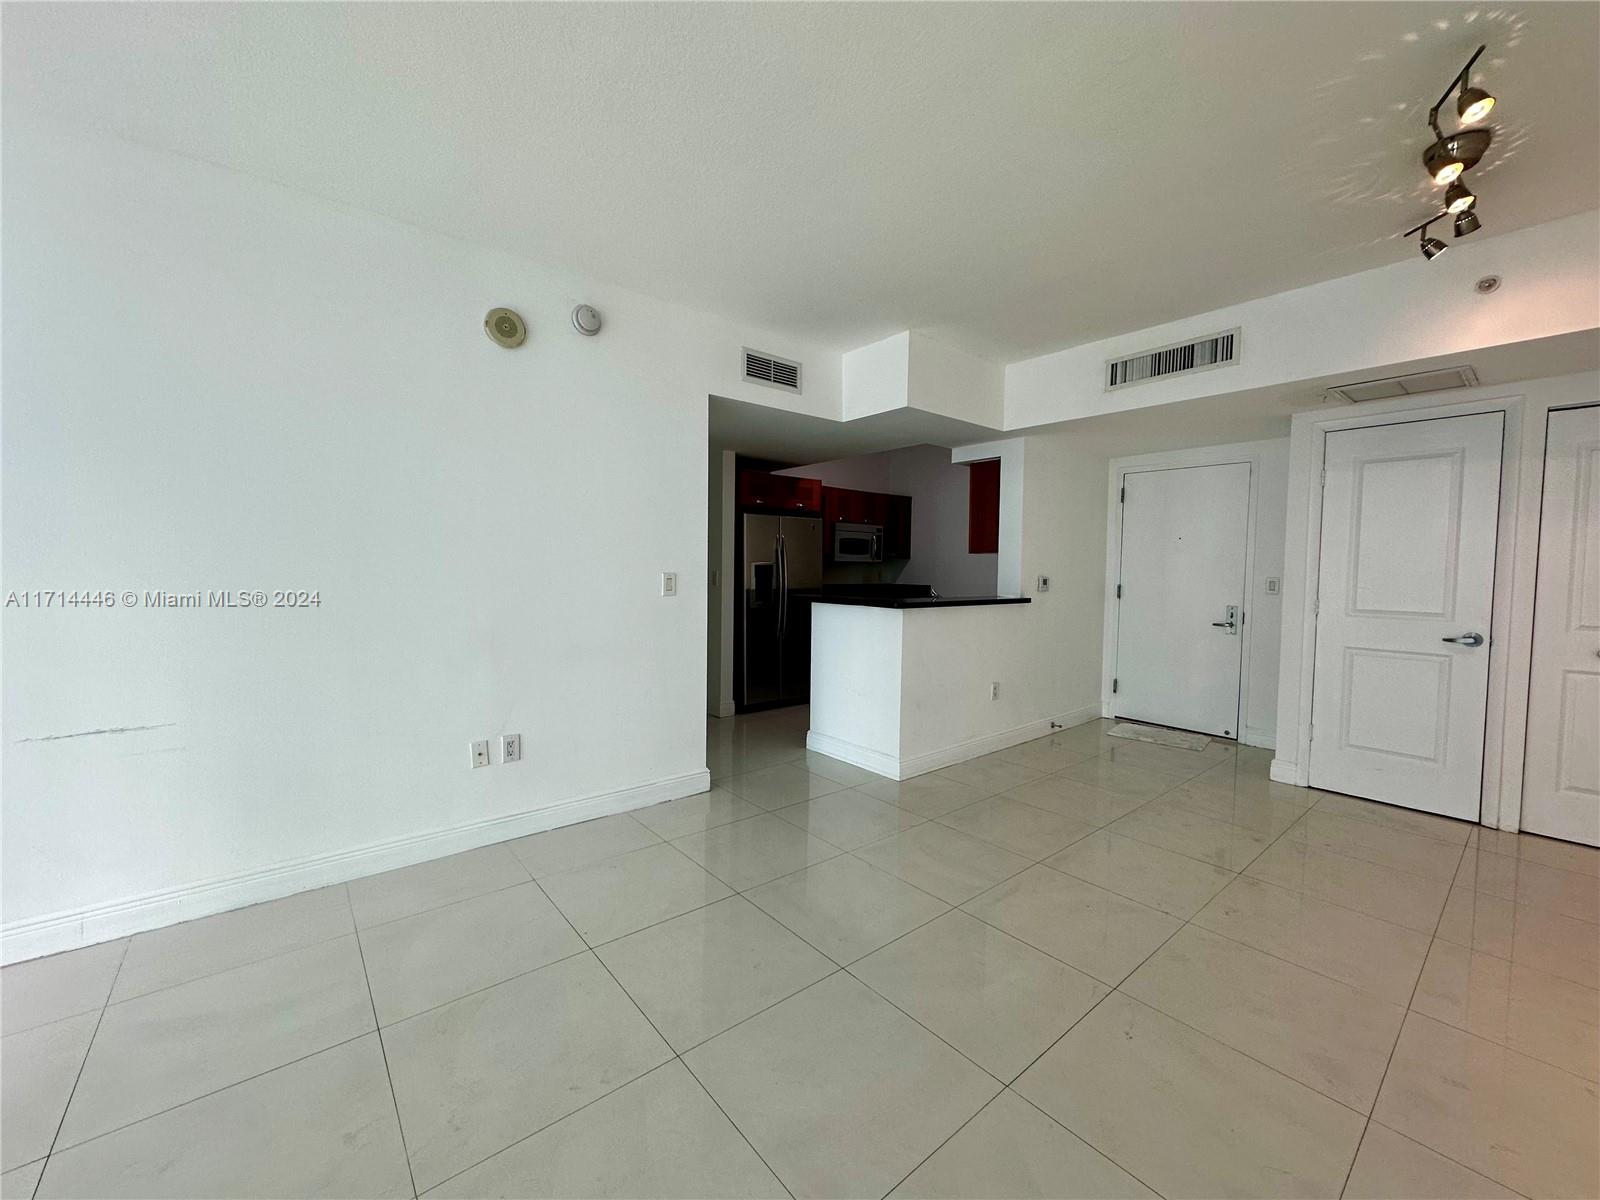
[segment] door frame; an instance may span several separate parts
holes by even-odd
[[[1532,629],[1532,600],[1542,468],[1524,466],[1526,398],[1522,392],[1480,387],[1459,400],[1441,403],[1441,394],[1295,414],[1291,429],[1288,529],[1284,587],[1283,647],[1280,660],[1279,745],[1270,773],[1273,780],[1307,788],[1309,784],[1314,662],[1317,620],[1313,601],[1320,583],[1322,477],[1326,435],[1333,431],[1495,412],[1504,414],[1500,502],[1496,544],[1487,704],[1479,823],[1514,830],[1519,819]]]
[[[1235,443],[1114,458],[1109,465],[1101,691],[1100,704],[1102,717],[1111,718],[1113,706],[1112,684],[1117,674],[1119,603],[1116,592],[1121,573],[1123,508],[1120,498],[1127,474],[1158,470],[1246,463],[1251,467],[1247,514],[1245,558],[1244,628],[1240,629],[1241,647],[1238,730],[1237,742],[1272,748],[1272,731],[1252,728],[1247,722],[1253,606],[1252,582],[1255,578],[1258,511],[1263,472],[1263,461],[1273,441]]]

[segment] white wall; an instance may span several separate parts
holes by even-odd
[[[1044,423],[1338,375],[1382,370],[1383,366],[1469,353],[1479,347],[1521,342],[1596,328],[1600,275],[1599,214],[1593,211],[1496,236],[1480,236],[1453,244],[1450,252],[1429,263],[1415,254],[1398,263],[1011,364],[1005,368],[1005,428],[1015,430]],[[1104,363],[1109,359],[1237,327],[1242,329],[1239,364],[1108,392],[1103,387]],[[1505,283],[1490,295],[1476,295],[1473,282],[1492,273],[1503,277]]]
[[[1315,518],[1320,506],[1321,439],[1330,428],[1427,416],[1446,416],[1478,411],[1503,411],[1507,413],[1490,651],[1482,823],[1503,829],[1519,829],[1529,679],[1531,664],[1533,611],[1546,423],[1549,409],[1600,401],[1600,373],[1587,372],[1500,386],[1439,393],[1338,410],[1297,413],[1291,428],[1276,753],[1271,769],[1274,780],[1305,786],[1309,781],[1309,743],[1312,696],[1310,665],[1314,640],[1314,615],[1311,610],[1319,537]]]
[[[837,412],[840,360],[824,348],[729,324],[643,296],[550,273],[513,256],[426,233],[212,167],[34,120],[8,107],[4,146],[4,576],[6,589],[316,589],[322,606],[304,610],[13,609],[4,613],[3,952],[12,959],[192,916],[705,786],[707,394]],[[803,398],[741,384],[740,346],[762,345],[807,364]],[[518,308],[531,322],[528,344],[508,352],[484,337],[481,316],[496,303]],[[468,740],[521,732],[525,762],[468,770]],[[576,335],[567,316],[577,301],[595,303],[607,322],[597,339]],[[680,595],[662,599],[658,575],[678,571]]]
[[[891,454],[889,491],[913,497],[911,557],[901,579],[931,585],[944,596],[978,596],[996,594],[997,554],[972,554],[968,550],[970,483],[969,467],[952,462],[949,449],[920,445]]]

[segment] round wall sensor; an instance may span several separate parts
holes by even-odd
[[[602,323],[601,314],[593,307],[586,304],[580,304],[572,310],[572,322],[576,330],[586,336],[594,336],[600,331]]]
[[[497,307],[489,311],[484,320],[484,328],[489,337],[502,347],[513,348],[521,345],[526,337],[526,326],[519,314],[509,308]]]
[[[1475,285],[1475,290],[1480,294],[1488,294],[1497,290],[1501,285],[1502,280],[1500,276],[1490,275],[1479,279]]]

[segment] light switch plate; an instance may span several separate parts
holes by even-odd
[[[500,738],[501,763],[513,763],[521,760],[521,737],[517,734],[502,734]]]
[[[1036,591],[1040,593],[1047,593],[1050,588],[1050,577],[1047,575],[1038,575],[1037,580]]]
[[[663,572],[661,578],[661,595],[665,597],[675,596],[677,592],[677,577],[675,572]]]
[[[1265,592],[1269,595],[1276,595],[1280,594],[1281,588],[1281,583],[1279,577],[1267,577],[1265,580]]]

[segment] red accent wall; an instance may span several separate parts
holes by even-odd
[[[998,553],[1000,493],[1000,461],[996,459],[969,463],[969,510],[968,553]]]

